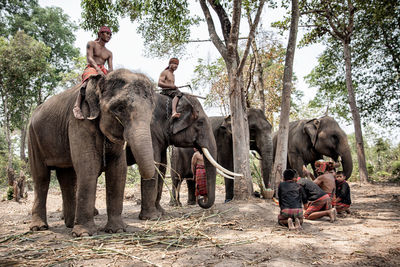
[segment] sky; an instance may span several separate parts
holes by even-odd
[[[144,56],[144,48],[141,36],[137,34],[135,25],[127,19],[120,20],[120,28],[119,32],[113,34],[112,38],[106,46],[113,52],[113,59],[114,69],[122,67],[141,72],[147,75],[156,82],[161,72],[168,64],[168,58],[152,58]],[[187,55],[180,59],[179,67],[175,74],[175,83],[177,86],[189,84],[194,76],[194,69],[197,64],[197,59],[201,58],[206,61],[216,59],[219,55],[218,51],[211,42],[203,42],[199,43],[192,43],[187,46]],[[314,45],[306,48],[296,48],[294,63],[294,73],[299,81],[295,84],[296,88],[302,90],[305,96],[303,100],[311,99],[315,94],[317,90],[309,88],[302,78],[310,72],[317,64],[317,56],[323,52],[323,45]],[[49,6],[61,7],[68,16],[77,23],[81,22],[81,13],[80,0],[39,0],[40,5],[44,7]],[[89,40],[94,40],[96,36],[89,32],[80,29],[75,33],[76,37],[75,46],[79,48],[82,55],[85,55],[85,49],[86,45]],[[281,19],[284,14],[282,10],[273,10],[264,8],[262,18],[262,24],[265,29],[272,30],[269,26],[271,22]],[[193,31],[193,39],[209,39],[208,33],[203,23],[203,27],[198,28]],[[196,2],[192,7],[192,11],[203,18],[198,2]],[[220,115],[218,109],[208,110],[206,109],[207,113],[212,112],[208,115]],[[287,36],[284,36],[280,38],[286,48],[287,43]],[[301,32],[298,36],[299,41],[301,37]],[[183,87],[182,91],[189,91]],[[248,32],[242,32],[246,36]]]

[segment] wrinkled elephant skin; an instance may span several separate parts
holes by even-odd
[[[154,154],[154,160],[158,163],[157,166],[161,175],[165,176],[165,167],[167,163],[167,149],[170,144],[179,147],[195,147],[199,149],[206,148],[210,151],[212,157],[216,158],[216,145],[210,122],[201,105],[197,98],[185,95],[178,101],[177,111],[182,115],[177,119],[171,119],[171,98],[160,94],[155,95],[156,102],[151,125],[151,132]],[[160,204],[164,177],[162,177],[157,172],[153,179],[147,180],[141,179],[141,211],[138,217],[143,220],[156,218],[164,213],[164,210]],[[203,208],[209,208],[214,204],[215,198],[215,188],[216,168],[205,158],[205,167],[207,175],[207,199],[198,199],[198,204]],[[127,155],[128,165],[135,163],[135,159],[127,149]]]
[[[154,100],[153,85],[147,77],[141,74],[136,74],[124,69],[120,69],[110,73],[105,77],[98,76],[91,78],[86,89],[86,95],[82,110],[85,116],[89,115],[89,110],[96,109],[100,112],[94,120],[79,120],[74,118],[72,109],[79,90],[79,86],[67,90],[50,98],[35,110],[30,120],[28,145],[29,151],[29,161],[34,184],[34,202],[32,210],[32,221],[30,226],[31,230],[43,230],[48,228],[46,210],[46,202],[50,179],[50,170],[55,170],[61,188],[63,203],[64,220],[67,227],[73,227],[72,232],[73,236],[85,236],[95,234],[97,230],[93,215],[96,193],[97,178],[104,170],[106,182],[108,222],[104,228],[106,232],[117,232],[124,231],[126,227],[121,217],[127,168],[126,163],[126,153],[123,149],[125,141],[130,145],[133,154],[137,157],[141,174],[147,178],[151,178],[155,172],[150,130],[151,115],[154,108]]]
[[[323,158],[324,155],[330,157],[335,161],[337,161],[340,155],[344,174],[345,174],[347,179],[351,176],[353,166],[350,149],[346,133],[342,130],[336,121],[331,117],[325,116],[318,119],[302,120],[291,122],[289,126],[288,147],[288,162],[287,167],[295,169],[300,176],[304,177],[303,170],[303,165],[311,164],[315,174],[315,169],[314,162]],[[274,156],[276,147],[277,139],[276,133],[275,132],[273,137],[274,149]]]
[[[273,149],[272,144],[272,127],[261,110],[251,108],[247,111],[250,135],[250,149],[257,151],[261,158],[261,163],[264,185],[268,186],[270,182],[270,175],[272,164],[272,153]],[[210,118],[217,146],[217,159],[218,163],[225,168],[233,171],[233,154],[232,139],[231,120],[230,116],[227,117],[217,116]],[[190,178],[193,176],[190,166],[190,159],[193,154],[193,150],[178,148],[174,148],[171,160],[171,167],[177,172],[171,172],[171,176],[173,183],[172,196],[170,201],[170,205],[181,205],[179,198],[179,191],[180,185],[183,178]],[[233,200],[234,194],[234,180],[225,178],[225,201]],[[188,193],[188,204],[192,204],[194,197],[194,181],[187,179]],[[178,178],[178,173],[181,177],[181,179]]]

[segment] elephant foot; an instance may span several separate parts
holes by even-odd
[[[196,200],[188,200],[187,203],[187,205],[196,205]]]
[[[141,211],[139,215],[139,219],[142,220],[151,220],[159,218],[162,214],[163,213],[156,209],[150,211],[146,210],[141,210]]]
[[[64,220],[65,226],[68,228],[73,228],[74,224],[74,218],[69,219],[67,218],[65,219]]]
[[[227,203],[233,200],[231,199],[227,199],[223,202],[226,203]]]
[[[75,224],[72,230],[72,233],[73,237],[80,237],[91,236],[97,233],[97,229],[93,222],[87,225],[79,225]]]
[[[33,220],[30,225],[30,230],[33,231],[39,231],[48,230],[49,228],[48,224],[47,223],[40,220]]]
[[[107,233],[119,233],[126,232],[127,224],[124,223],[121,218],[120,219],[114,220],[109,220],[102,230]]]
[[[156,205],[156,209],[160,212],[161,212],[162,215],[166,214],[166,212],[160,205]]]
[[[100,215],[99,214],[99,212],[97,208],[94,208],[94,216]]]

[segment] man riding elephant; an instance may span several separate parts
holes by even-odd
[[[109,72],[113,71],[113,66],[112,59],[113,57],[112,52],[105,47],[105,44],[108,43],[111,38],[112,34],[110,28],[106,26],[100,28],[98,34],[98,38],[94,41],[88,41],[86,49],[87,65],[82,75],[82,79],[81,88],[76,100],[73,111],[75,118],[83,120],[84,118],[81,108],[82,101],[85,97],[88,80],[91,76],[99,75],[104,76]],[[95,115],[91,113],[88,119],[94,119]],[[108,66],[108,71],[104,65],[106,62]]]

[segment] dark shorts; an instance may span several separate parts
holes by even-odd
[[[314,201],[310,202],[310,203],[304,215],[304,218],[308,218],[308,216],[314,212],[328,210],[331,208],[331,200],[328,194],[325,194],[325,195],[318,199]]]
[[[184,95],[183,94],[179,89],[161,89],[163,90],[159,93],[167,96],[168,96],[172,98],[176,96],[179,98],[180,98]]]
[[[285,209],[281,210],[279,215],[278,216],[278,220],[286,220],[289,218],[295,219],[296,218],[302,219],[303,217],[303,209],[301,208],[288,208],[290,209]]]

